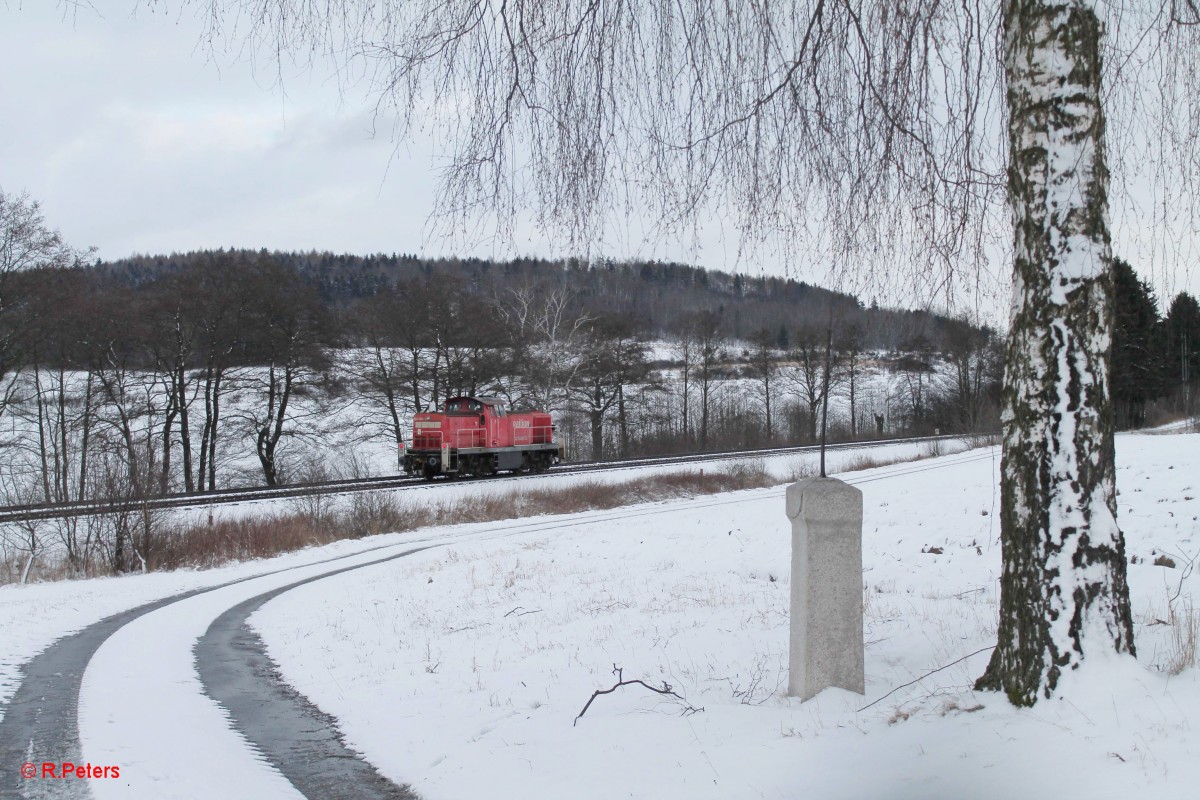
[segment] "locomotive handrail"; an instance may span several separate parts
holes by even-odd
[[[543,425],[513,426],[513,446],[527,446],[537,444],[552,444],[554,425]],[[451,432],[452,444],[456,449],[479,447],[487,447],[487,427],[481,427],[459,428]],[[446,432],[441,429],[422,428],[419,433],[414,432],[412,440],[412,449],[439,449],[446,440]],[[475,443],[482,437],[482,444]],[[434,444],[428,444],[432,440]]]
[[[459,428],[454,431],[455,439],[454,445],[457,449],[472,448],[482,446],[487,447],[487,431],[485,427],[472,427],[470,428]],[[481,435],[482,441],[482,445],[476,444],[478,438],[477,434]],[[468,444],[463,444],[464,438]]]
[[[518,426],[514,425],[513,429],[513,446],[522,446],[536,444],[547,444],[552,442],[553,424],[536,426],[530,425]],[[534,433],[540,431],[540,436]]]

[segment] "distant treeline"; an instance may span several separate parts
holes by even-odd
[[[570,459],[731,448],[814,441],[826,389],[837,400],[829,422],[832,437],[856,438],[924,432],[993,430],[997,420],[998,362],[992,333],[934,314],[864,308],[856,299],[794,281],[711,273],[677,264],[518,260],[509,262],[218,251],[81,266],[37,265],[0,270],[0,504],[55,503],[104,498],[114,510],[95,517],[0,527],[0,561],[25,575],[51,541],[60,544],[73,573],[154,568],[169,542],[143,499],[176,491],[206,491],[249,483],[280,484],[328,477],[331,469],[380,469],[355,460],[378,442],[389,455],[402,452],[413,415],[458,394],[499,395],[512,406],[551,410]],[[830,322],[833,326],[830,382],[822,380]]]
[[[848,439],[909,434],[992,432],[999,426],[1001,344],[994,332],[936,314],[865,307],[858,299],[793,280],[739,276],[675,264],[523,260],[499,262],[234,251],[213,251],[79,266],[21,266],[0,272],[0,503],[54,503],[101,498],[118,503],[103,517],[0,529],[0,565],[21,563],[24,575],[48,541],[60,541],[72,570],[153,568],[164,541],[142,499],[175,491],[205,491],[249,483],[279,484],[318,478],[338,458],[355,457],[362,445],[387,442],[385,453],[401,453],[413,415],[458,394],[497,394],[512,406],[552,410],[569,458],[594,458],[814,442],[827,391],[830,437]],[[1119,426],[1130,427],[1195,410],[1200,364],[1200,312],[1193,297],[1181,293],[1163,319],[1151,292],[1126,263],[1116,265],[1112,382]],[[830,381],[823,380],[831,326]]]
[[[619,315],[632,319],[642,334],[650,338],[668,338],[680,332],[697,311],[712,311],[721,317],[723,335],[744,341],[765,327],[773,330],[783,347],[796,327],[826,328],[831,319],[861,332],[864,348],[895,351],[919,336],[938,344],[971,332],[969,323],[931,312],[870,307],[851,295],[834,292],[793,279],[725,273],[672,262],[627,262],[517,258],[506,262],[469,258],[422,259],[414,255],[337,255],[326,252],[292,253],[218,250],[159,256],[139,256],[95,265],[94,270],[106,280],[141,291],[170,275],[221,264],[223,270],[246,270],[265,261],[294,274],[313,287],[329,308],[347,308],[359,300],[435,283],[454,293],[502,303],[516,292],[569,292],[574,306],[594,316]]]

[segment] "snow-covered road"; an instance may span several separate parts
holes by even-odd
[[[96,797],[140,795],[150,797],[303,797],[232,730],[224,710],[204,694],[196,675],[193,649],[212,621],[228,608],[262,593],[386,558],[400,557],[414,551],[412,545],[393,544],[378,549],[175,595],[125,611],[60,640],[24,667],[24,680],[0,719],[0,755],[6,767],[0,797],[87,796],[89,786]],[[119,775],[95,780],[64,780],[44,774],[43,764],[66,764],[115,767]],[[18,775],[13,765],[35,765],[35,778]]]

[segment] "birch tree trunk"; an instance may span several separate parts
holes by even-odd
[[[1001,481],[1003,566],[998,645],[977,688],[1004,691],[1013,704],[1028,705],[1053,694],[1061,679],[1094,653],[1134,651],[1123,538],[1116,521],[1113,425],[1108,379],[1111,320],[1111,282],[1100,48],[1104,30],[1090,1],[1007,0],[1002,7],[1010,141],[1009,194],[1015,231],[1014,296],[1003,400],[1004,450]]]

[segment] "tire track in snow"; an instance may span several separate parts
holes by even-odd
[[[414,800],[418,797],[407,785],[397,785],[381,775],[369,762],[346,746],[333,717],[319,709],[280,677],[259,636],[247,625],[247,618],[266,602],[290,590],[352,570],[388,562],[429,548],[420,547],[361,565],[350,566],[288,584],[240,602],[217,617],[195,646],[196,664],[205,693],[228,711],[236,729],[300,792],[311,800]]]
[[[156,609],[208,590],[202,589],[173,596],[119,613],[59,640],[25,665],[23,669],[24,679],[7,705],[0,726],[0,798],[7,800],[44,797],[75,798],[90,797],[86,781],[26,779],[20,775],[19,766],[29,762],[39,767],[43,762],[83,764],[78,726],[78,701],[83,672],[97,649],[116,631],[129,622]]]
[[[58,640],[22,667],[22,681],[5,707],[0,723],[0,800],[22,800],[32,798],[87,798],[91,796],[86,780],[25,779],[19,772],[22,765],[33,762],[39,771],[42,762],[84,764],[79,731],[79,697],[84,672],[95,653],[116,631],[151,612],[190,598],[264,577],[362,556],[367,550],[317,562],[293,566],[168,596],[113,615]],[[335,574],[355,566],[321,574]],[[373,549],[394,548],[394,543]]]

